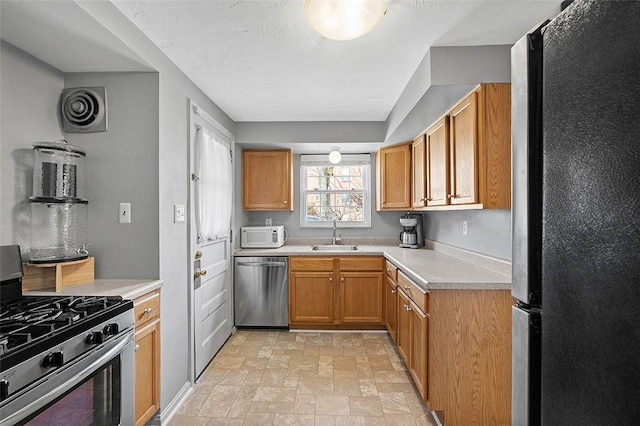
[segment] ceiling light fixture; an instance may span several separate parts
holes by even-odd
[[[386,0],[305,0],[304,7],[304,14],[307,25],[324,37],[332,40],[343,41],[355,39],[371,31],[379,22],[386,12]]]
[[[339,163],[341,160],[341,153],[339,148],[334,147],[330,150],[328,158],[329,158],[329,162],[334,165]]]

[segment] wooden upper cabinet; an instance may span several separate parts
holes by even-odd
[[[450,191],[448,195],[451,204],[474,204],[478,202],[477,179],[477,152],[478,148],[477,125],[477,93],[473,92],[452,109],[450,116],[451,133],[450,138]]]
[[[450,166],[449,196],[451,205],[478,204],[483,208],[511,208],[511,122],[510,83],[482,83],[449,112],[450,134],[449,142]]]
[[[449,199],[447,197],[448,192],[449,170],[449,117],[445,116],[436,122],[425,132],[426,170],[426,180],[427,186],[426,197],[426,206],[440,206],[448,204]]]
[[[412,192],[412,207],[417,208],[424,207],[426,204],[426,193],[427,183],[425,166],[426,164],[426,158],[425,135],[423,134],[413,141],[412,146],[411,154],[412,168],[411,166],[412,174],[411,184]]]
[[[402,210],[410,208],[411,204],[411,143],[405,143],[380,149],[376,155],[377,199],[377,210]]]
[[[243,210],[284,210],[293,211],[293,155],[291,150],[243,150]]]

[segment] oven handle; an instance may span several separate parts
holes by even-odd
[[[96,370],[124,349],[128,344],[132,343],[133,329],[122,336],[122,340],[94,361],[80,372],[76,374],[70,379],[51,391],[27,405],[21,409],[0,420],[0,425],[7,424],[13,424],[12,419],[19,420],[23,419],[50,403],[57,399],[70,389],[81,383],[89,374]]]

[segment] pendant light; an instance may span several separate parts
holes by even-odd
[[[343,41],[355,39],[371,31],[380,21],[386,12],[386,0],[305,0],[304,7],[304,14],[307,25],[324,37],[332,40]]]

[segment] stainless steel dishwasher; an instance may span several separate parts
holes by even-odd
[[[288,327],[288,257],[235,257],[234,301],[236,326],[257,327]]]

